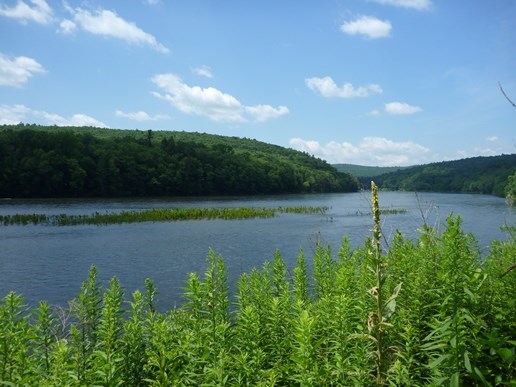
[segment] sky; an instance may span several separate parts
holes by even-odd
[[[405,166],[471,157],[516,153],[516,110],[500,91],[500,84],[508,97],[516,102],[516,0],[217,0],[111,0],[47,0],[0,1],[0,125],[20,123],[66,126],[94,126],[121,129],[189,131],[243,137],[304,151],[332,163],[346,163],[376,166]]]

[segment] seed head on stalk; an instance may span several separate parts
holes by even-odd
[[[381,235],[379,202],[378,193],[378,188],[374,181],[371,181],[372,199],[372,207],[374,224],[373,231],[373,241],[376,253],[380,253],[380,239]]]

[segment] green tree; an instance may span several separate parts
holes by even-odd
[[[507,184],[505,187],[505,193],[508,203],[512,206],[514,206],[516,202],[516,171],[513,175],[509,176],[507,180]]]

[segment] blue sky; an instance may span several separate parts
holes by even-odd
[[[516,111],[499,91],[499,81],[510,98],[516,101],[516,0],[312,0],[258,1],[160,0],[66,1],[20,0],[0,2],[0,125],[22,122],[46,125],[87,125],[126,129],[194,131],[251,138],[304,151],[333,163],[350,163],[366,165],[410,165],[468,157],[516,152]]]

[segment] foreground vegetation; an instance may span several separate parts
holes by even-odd
[[[254,140],[194,133],[118,130],[94,128],[66,128],[19,124],[0,126],[0,197],[26,198],[31,197],[107,197],[229,195],[337,192],[353,192],[358,190],[358,181],[349,174],[339,172],[326,162],[304,153]]]
[[[123,288],[115,276],[106,289],[100,289],[94,265],[78,295],[67,309],[53,308],[43,301],[33,310],[26,308],[20,295],[9,293],[0,305],[0,380],[6,385],[101,385],[105,386],[180,385],[204,386],[223,385],[265,386],[280,385],[322,386],[426,386],[516,385],[516,269],[516,239],[492,242],[489,255],[481,257],[474,236],[462,233],[460,217],[449,217],[444,232],[423,223],[418,240],[408,240],[398,234],[388,247],[382,244],[377,187],[373,186],[373,232],[361,248],[351,250],[346,238],[336,254],[319,243],[310,262],[301,251],[295,267],[288,269],[279,252],[261,268],[241,275],[236,296],[229,296],[223,259],[210,250],[204,277],[191,273],[186,282],[183,306],[164,313],[155,310],[156,288],[150,280],[146,280],[144,292],[135,291],[126,303]]]

